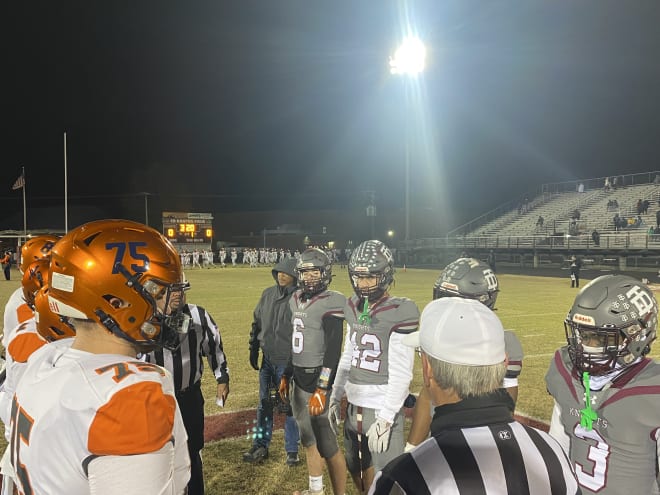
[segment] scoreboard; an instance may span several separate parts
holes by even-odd
[[[211,213],[177,212],[162,212],[163,233],[179,250],[196,249],[211,249],[213,234],[213,217]]]

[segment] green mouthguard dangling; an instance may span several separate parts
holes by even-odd
[[[358,320],[360,324],[369,325],[370,325],[371,321],[371,319],[369,315],[368,298],[365,298],[363,310],[361,314],[359,316]]]
[[[593,426],[593,421],[598,419],[597,413],[593,410],[591,406],[590,391],[590,380],[588,372],[583,372],[583,382],[585,389],[585,397],[586,407],[580,410],[580,425],[588,431],[592,430]]]

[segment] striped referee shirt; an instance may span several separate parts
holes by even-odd
[[[460,494],[464,495],[507,494],[516,495],[533,494],[572,495],[581,493],[567,458],[559,444],[546,433],[512,420],[511,414],[501,390],[486,396],[466,399],[460,402],[437,407],[431,428],[432,436],[412,451],[396,458],[377,474],[368,494],[378,495],[411,494],[418,495],[438,494],[447,495]]]
[[[157,364],[165,368],[172,373],[176,393],[180,392],[192,386],[200,380],[203,372],[203,356],[207,359],[209,367],[214,373],[217,383],[228,383],[229,378],[226,359],[223,349],[221,337],[216,324],[213,319],[204,308],[193,304],[186,304],[183,311],[191,317],[190,330],[184,335],[180,336],[181,344],[176,351],[160,348],[146,355],[146,360]]]

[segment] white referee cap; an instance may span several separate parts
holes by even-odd
[[[419,348],[428,355],[442,361],[454,364],[474,366],[484,366],[502,363],[506,358],[503,326],[493,311],[476,300],[453,297],[435,299],[425,307],[421,315],[420,330],[404,337],[402,341],[407,346]]]

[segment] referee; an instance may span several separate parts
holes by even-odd
[[[447,494],[581,494],[580,490],[565,454],[557,442],[544,432],[521,424],[512,419],[512,397],[500,388],[506,369],[506,359],[503,327],[493,312],[478,301],[458,298],[443,298],[432,301],[422,312],[420,331],[403,338],[404,343],[421,349],[422,369],[424,385],[436,406],[431,428],[431,437],[413,450],[398,457],[377,474],[368,494]]]
[[[229,378],[226,359],[223,349],[221,337],[213,319],[203,307],[184,302],[183,312],[191,318],[188,332],[180,336],[181,344],[175,352],[160,348],[146,355],[147,362],[153,362],[165,368],[172,374],[177,400],[188,437],[188,447],[191,464],[191,476],[188,486],[188,495],[204,495],[204,487],[202,463],[200,452],[204,445],[204,400],[201,390],[201,379],[203,368],[203,356],[207,359],[209,366],[218,382],[216,397],[223,405],[229,393]]]

